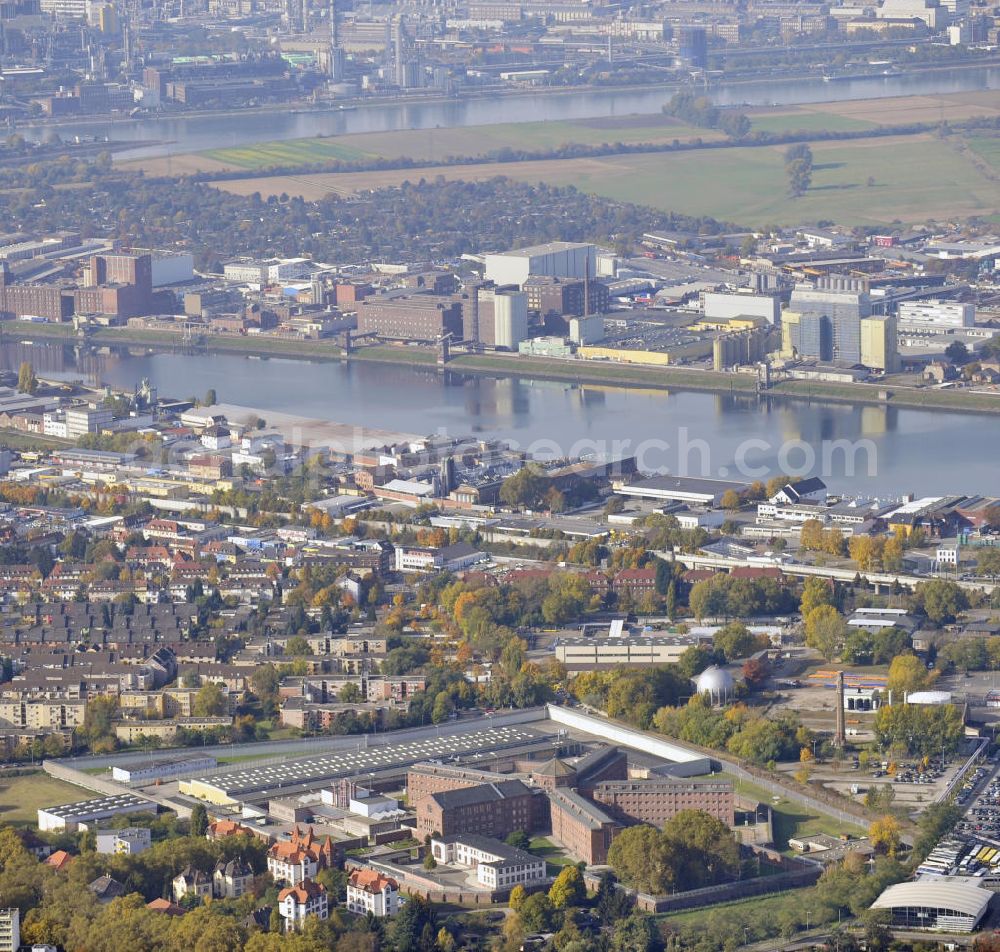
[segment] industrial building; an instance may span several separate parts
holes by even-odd
[[[762,318],[770,325],[780,324],[781,318],[780,296],[776,295],[764,295],[741,292],[736,293],[716,292],[706,292],[703,297],[704,317],[710,320],[730,320],[735,318],[756,317]]]
[[[568,670],[591,670],[628,665],[650,666],[677,662],[686,650],[697,643],[697,639],[680,637],[602,638],[559,638],[553,647],[556,660],[566,665]]]
[[[861,363],[867,367],[889,373],[893,373],[899,370],[896,318],[892,316],[872,316],[861,320]]]
[[[861,363],[861,320],[872,315],[872,305],[865,280],[832,275],[818,279],[815,288],[805,285],[797,285],[791,295],[790,310],[799,315],[797,326],[790,329],[791,343],[799,357],[817,358],[824,361],[839,360],[851,363]]]
[[[771,333],[770,326],[724,334],[715,339],[712,346],[713,368],[718,373],[732,367],[744,366],[762,361],[770,349]]]
[[[610,299],[607,285],[598,281],[558,277],[551,275],[532,275],[524,283],[523,289],[527,296],[528,309],[546,322],[553,318],[602,314],[608,311]]]
[[[115,781],[132,786],[141,786],[161,780],[172,779],[213,769],[217,766],[217,758],[207,755],[185,757],[175,757],[138,765],[112,766],[112,776]]]
[[[586,278],[596,273],[595,259],[597,250],[593,244],[555,241],[544,244],[505,252],[484,255],[484,278],[500,287],[512,285],[523,289],[529,277],[539,275],[568,278]]]
[[[386,339],[397,340],[434,342],[451,333],[458,340],[462,335],[462,303],[452,298],[423,293],[386,293],[362,300],[357,305],[358,336],[369,334]]]
[[[528,299],[525,292],[510,288],[498,288],[478,285],[472,287],[467,300],[462,300],[462,336],[466,340],[496,349],[516,351],[520,342],[528,337]]]
[[[724,494],[730,490],[740,492],[746,488],[744,483],[713,479],[664,475],[648,477],[631,482],[615,482],[612,487],[616,493],[645,499],[674,501],[703,506],[714,506],[719,504]]]
[[[118,816],[142,812],[155,813],[157,808],[155,803],[131,794],[120,794],[41,809],[37,811],[39,831],[75,832],[79,829],[88,829],[91,824]]]
[[[497,763],[534,752],[551,751],[559,746],[558,740],[521,727],[505,726],[439,737],[426,737],[408,742],[383,744],[345,749],[338,752],[256,767],[245,768],[179,781],[179,792],[218,805],[234,805],[245,800],[265,800],[272,794],[284,796],[297,792],[317,790],[342,777],[375,778],[379,780],[403,779],[409,767],[418,762],[462,758]]]
[[[976,305],[951,301],[925,300],[901,302],[897,310],[897,321],[900,330],[930,334],[944,334],[965,328],[975,327]]]

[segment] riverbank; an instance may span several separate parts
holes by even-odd
[[[751,374],[733,374],[678,366],[648,367],[618,363],[495,354],[455,354],[449,361],[445,370],[459,374],[546,380],[623,389],[684,390],[757,397],[757,378]],[[135,346],[155,350],[167,350],[325,361],[345,359],[342,348],[329,341],[288,341],[266,337],[235,337],[209,336],[188,342],[165,332],[107,327],[78,338],[71,326],[8,321],[0,325],[0,339],[101,346]],[[787,380],[775,384],[760,398],[820,403],[834,403],[1000,415],[1000,393],[935,390],[872,384],[841,384],[821,381]],[[441,372],[434,349],[381,344],[363,347],[346,356],[347,361],[387,364]]]
[[[123,125],[151,120],[225,119],[293,113],[310,116],[335,115],[350,111],[446,102],[467,102],[494,101],[498,98],[510,99],[565,96],[582,93],[622,93],[682,89],[686,84],[682,78],[674,78],[666,82],[654,82],[594,84],[590,83],[558,87],[532,86],[461,90],[453,94],[424,91],[407,95],[345,97],[317,106],[310,102],[268,103],[247,108],[197,109],[132,116],[113,114],[106,117],[94,116],[48,119],[44,117],[32,117],[22,125],[52,128],[70,128],[81,125],[89,125],[103,118],[108,122]],[[775,75],[762,76],[758,73],[739,70],[723,73],[715,82],[725,86],[774,85],[818,78],[815,65]],[[902,79],[928,73],[985,68],[1000,65],[1000,55],[986,55],[950,62],[913,63],[890,78]],[[137,148],[157,142],[113,142],[115,148]],[[880,80],[886,77],[878,71],[850,78]],[[873,43],[875,49],[894,44]],[[765,50],[753,51],[762,54]]]

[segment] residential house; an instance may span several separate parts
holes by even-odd
[[[396,913],[399,907],[399,885],[397,881],[373,869],[357,869],[351,872],[347,886],[346,902],[348,910],[360,915],[370,914],[378,918],[390,916]]]
[[[285,932],[292,932],[301,929],[307,917],[314,916],[322,920],[327,919],[329,914],[328,897],[325,887],[307,878],[298,884],[283,889],[278,895],[278,905],[279,913],[284,920]]]
[[[213,873],[213,892],[216,898],[238,898],[248,891],[253,882],[254,874],[252,868],[240,856],[228,862],[219,861]]]
[[[210,875],[188,865],[172,880],[172,889],[175,902],[179,902],[187,896],[192,895],[201,898],[211,898],[213,888],[212,879]]]

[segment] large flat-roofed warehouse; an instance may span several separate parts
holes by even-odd
[[[399,743],[387,743],[376,746],[351,748],[329,754],[219,773],[215,775],[179,781],[179,792],[218,805],[234,805],[243,800],[263,800],[272,794],[281,796],[318,789],[335,778],[373,775],[378,781],[397,777],[403,782],[408,767],[418,762],[474,759],[484,766],[491,766],[502,757],[554,749],[560,744],[557,739],[523,727],[504,726],[441,737],[430,737]]]
[[[628,483],[614,481],[613,488],[619,494],[654,500],[669,500],[704,506],[718,505],[726,492],[730,490],[740,492],[746,488],[744,483],[722,480],[664,475],[644,478]]]
[[[89,824],[126,814],[142,812],[157,813],[156,803],[131,794],[121,794],[41,809],[37,811],[39,831],[61,831],[74,832],[80,828],[87,829]]]
[[[893,924],[900,927],[940,930],[950,932],[972,932],[987,912],[993,893],[976,880],[968,877],[925,875],[914,881],[896,884],[885,890],[873,904],[872,909],[887,909],[891,914]]]
[[[215,757],[205,755],[168,758],[149,763],[134,765],[116,766],[112,767],[112,776],[115,781],[129,785],[139,786],[161,780],[174,778],[215,768],[218,764]]]

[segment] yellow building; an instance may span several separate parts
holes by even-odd
[[[766,326],[768,322],[764,318],[746,316],[730,318],[703,319],[694,324],[690,325],[689,330],[702,332],[721,331],[730,332],[747,331]]]
[[[605,347],[583,346],[578,349],[578,354],[584,359],[608,361],[655,366],[665,366],[671,363],[670,353],[662,352],[633,350]]]
[[[896,320],[891,316],[874,316],[861,319],[861,363],[867,367],[891,373],[896,372],[899,367],[897,343]]]
[[[793,342],[797,337],[801,314],[793,311],[786,311],[782,313],[781,336],[781,346],[780,357],[787,359],[795,358],[797,350]]]

